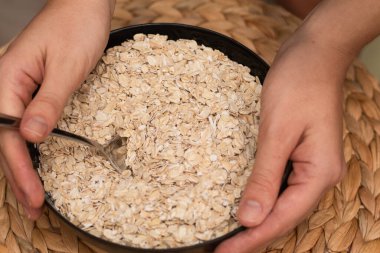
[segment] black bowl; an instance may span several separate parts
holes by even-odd
[[[237,62],[250,68],[250,73],[255,76],[258,76],[262,84],[270,67],[257,55],[249,49],[238,42],[226,36],[207,29],[181,24],[155,24],[147,24],[132,26],[116,30],[111,32],[107,46],[109,48],[120,44],[128,39],[133,39],[133,36],[138,33],[151,34],[158,34],[167,35],[169,39],[173,40],[182,39],[189,39],[197,41],[198,43],[218,50],[222,52],[232,60]],[[54,202],[48,194],[46,194],[45,201],[48,207],[76,234],[81,238],[88,241],[92,244],[109,252],[147,253],[148,252],[156,253],[163,252],[199,253],[212,252],[220,242],[235,235],[246,228],[240,227],[220,237],[194,245],[183,247],[164,249],[146,249],[127,246],[111,242],[93,235],[79,228],[72,223],[56,209]],[[39,154],[36,145],[30,145],[30,151],[35,168],[39,167]],[[287,164],[280,192],[284,190],[286,186],[286,181],[291,169],[291,163]]]

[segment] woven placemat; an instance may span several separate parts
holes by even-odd
[[[380,149],[380,92],[379,83],[367,71],[363,65],[356,60],[349,69],[346,77],[344,91],[344,153],[348,171],[343,181],[325,195],[312,215],[289,234],[275,242],[263,252],[280,253],[281,252],[292,253],[310,252],[314,253],[333,252],[366,252],[371,253],[380,252]],[[280,45],[300,24],[299,20],[280,7],[260,1],[243,0],[118,0],[112,27],[117,28],[132,24],[152,22],[174,22],[190,24],[208,28],[230,36],[243,43],[271,63]],[[78,239],[46,209],[41,218],[35,222],[27,220],[9,187],[3,174],[0,169],[0,252],[38,252],[65,252],[70,253],[103,252],[91,245]]]

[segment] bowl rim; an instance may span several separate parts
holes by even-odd
[[[104,238],[96,236],[75,225],[55,207],[54,202],[49,193],[45,191],[45,202],[49,208],[56,215],[77,234],[80,238],[89,239],[97,245],[103,245],[109,247],[116,247],[121,249],[144,253],[150,252],[154,253],[169,252],[179,252],[211,247],[213,248],[226,239],[229,238],[246,229],[244,226],[240,226],[229,232],[213,239],[186,246],[167,248],[139,248],[134,246],[122,244],[110,241]],[[105,48],[104,51],[111,47],[121,44],[125,39],[120,42],[120,40],[113,40],[114,37],[120,33],[127,31],[138,33],[142,33],[140,29],[151,27],[172,29],[177,28],[188,29],[207,34],[227,41],[235,47],[237,47],[251,55],[255,56],[255,61],[262,65],[265,70],[264,77],[263,75],[260,79],[262,85],[265,77],[265,76],[269,69],[269,66],[263,59],[250,49],[239,42],[221,33],[208,29],[191,25],[176,23],[143,23],[145,24],[132,25],[116,29],[110,32],[109,39]],[[37,144],[29,144],[29,148],[34,167],[36,169],[40,168],[38,146]],[[282,182],[280,193],[287,187],[286,182],[291,170],[291,163],[288,162]],[[245,65],[236,60],[233,60],[243,65]],[[214,49],[222,50],[209,46]],[[249,67],[250,71],[253,70]],[[164,32],[163,35],[167,35]],[[227,56],[231,59],[229,55]]]
[[[115,46],[120,45],[125,40],[121,40],[116,37],[119,32],[123,32],[127,30],[130,32],[142,33],[137,30],[147,28],[155,29],[166,28],[170,29],[177,28],[188,30],[189,32],[196,31],[207,35],[219,37],[223,41],[227,42],[235,48],[246,52],[255,57],[255,62],[260,64],[265,71],[259,77],[262,86],[263,85],[265,76],[269,70],[270,66],[263,58],[243,44],[236,40],[228,36],[216,31],[207,28],[191,25],[179,23],[146,23],[140,24],[132,25],[115,29],[110,32],[109,39],[106,46],[105,51],[109,48]],[[213,46],[205,45],[207,46],[220,51],[227,55],[229,59],[236,62],[249,68],[252,75],[257,75],[252,73],[253,70],[249,67],[249,63],[240,63],[241,59],[234,59],[234,56],[230,55],[234,52],[227,53],[223,52],[223,48],[221,51],[219,44],[218,46]],[[191,38],[198,42],[197,38]],[[181,36],[177,36],[180,38]]]

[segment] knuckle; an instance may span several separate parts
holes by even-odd
[[[40,94],[39,94],[37,99],[35,102],[39,104],[39,108],[44,109],[44,111],[50,114],[49,116],[53,116],[59,114],[60,111],[63,106],[63,104],[58,98],[57,100],[57,95],[50,92],[45,92]]]
[[[345,163],[340,160],[338,160],[333,162],[332,162],[325,165],[325,169],[324,167],[323,170],[326,171],[327,175],[325,175],[325,178],[327,178],[327,185],[328,187],[332,187],[334,186],[342,180],[345,174],[346,168],[346,167]]]
[[[10,80],[14,80],[15,84],[16,83],[22,80],[18,80],[19,76],[18,74],[17,76],[17,70],[18,68],[13,65],[15,64],[11,62],[9,58],[10,57],[3,56],[0,60],[0,75],[2,79],[6,79],[5,80],[1,80],[5,83],[9,83]]]
[[[258,170],[253,172],[249,179],[249,187],[256,191],[261,195],[265,197],[272,196],[276,194],[275,179],[274,181],[275,177],[270,171],[266,171]]]
[[[262,118],[260,122],[259,129],[259,139],[266,140],[266,141],[271,140],[280,140],[283,135],[283,128],[281,128],[282,124],[278,123],[279,124],[271,124],[267,121],[270,121],[270,119]]]
[[[35,81],[27,70],[20,67],[20,64],[16,64],[18,59],[11,58],[6,55],[0,59],[0,75],[1,81],[0,90],[0,94],[4,97],[5,94],[9,96],[10,95],[18,99],[24,103],[24,105],[30,102],[32,93],[36,90],[37,86]]]

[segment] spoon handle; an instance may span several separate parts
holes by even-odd
[[[86,138],[66,131],[56,128],[54,128],[50,134],[50,135],[54,136],[61,137],[75,141],[82,143],[89,146],[97,146],[94,142]],[[5,128],[18,130],[20,126],[21,119],[16,117],[10,116],[0,113],[0,128]]]
[[[54,128],[50,134],[52,136],[60,137],[75,141],[92,147],[97,146],[94,142],[82,136],[77,135],[70,132],[65,131],[57,128]]]
[[[0,127],[7,128],[15,129],[19,129],[20,122],[20,118],[18,118],[6,115],[0,113]]]

